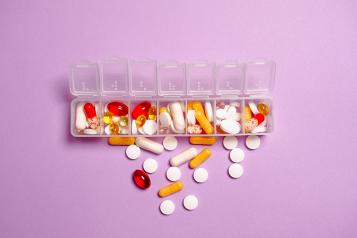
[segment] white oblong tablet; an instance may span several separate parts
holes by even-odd
[[[148,135],[152,135],[156,133],[157,129],[157,125],[156,120],[146,120],[142,128],[143,128],[144,133]]]
[[[196,209],[198,206],[198,200],[196,196],[192,195],[189,195],[185,197],[183,201],[183,205],[185,209],[190,210],[190,211]]]
[[[225,137],[224,137],[223,141],[223,145],[225,149],[230,150],[231,150],[237,147],[238,145],[238,139],[234,136],[227,136]]]
[[[94,129],[88,128],[86,129],[84,129],[83,133],[86,134],[90,135],[94,135],[98,134],[98,131]]]
[[[247,147],[248,148],[252,150],[256,150],[255,149],[259,148],[260,144],[260,140],[259,136],[255,135],[250,135],[249,137],[248,135],[245,142]]]
[[[160,206],[160,210],[162,214],[167,215],[171,215],[175,210],[175,205],[173,201],[169,200],[165,200],[161,202]]]
[[[131,124],[132,128],[132,134],[137,134],[138,132],[136,124],[136,121],[134,120],[133,119]]]
[[[217,119],[218,119],[222,120],[226,118],[226,110],[224,109],[217,109],[216,111],[216,115]]]
[[[229,106],[228,110],[227,108],[227,113],[230,114],[235,114],[237,111],[235,106]]]
[[[259,112],[255,103],[254,102],[250,102],[248,103],[249,107],[254,115],[259,113]]]
[[[192,126],[196,124],[195,111],[193,110],[188,110],[187,115],[187,121],[188,125],[191,125]]]
[[[135,145],[131,145],[129,146],[128,146],[126,150],[126,154],[129,159],[134,160],[138,158],[139,158],[139,157],[141,153],[141,151],[139,147]]]
[[[199,168],[194,171],[193,176],[194,180],[198,183],[203,183],[207,181],[208,179],[208,171],[205,169],[203,168]]]
[[[166,136],[163,141],[163,145],[166,150],[171,151],[176,149],[178,144],[178,142],[176,138],[172,136]]]
[[[229,155],[231,161],[237,163],[241,162],[243,161],[245,156],[244,151],[240,148],[235,148],[232,150],[231,151]]]
[[[228,170],[228,172],[230,176],[231,177],[236,179],[242,176],[243,174],[243,169],[242,165],[239,164],[239,163],[235,163],[231,165],[230,166]]]
[[[227,120],[222,120],[221,125],[220,123],[220,128],[225,132],[229,134],[238,134],[240,132],[241,128],[240,124],[236,121],[235,120],[231,120],[225,119]]]
[[[86,117],[84,110],[84,103],[78,103],[76,107],[76,115],[75,124],[77,129],[80,130],[84,130],[88,125]]]
[[[205,112],[206,118],[210,121],[208,122],[213,122],[213,112],[212,105],[211,103],[207,101],[206,103],[205,101]]]
[[[155,160],[151,158],[147,159],[143,162],[143,167],[144,171],[150,174],[156,172],[158,168],[158,162]]]
[[[179,168],[177,167],[169,167],[166,172],[166,176],[168,180],[173,182],[178,181],[181,177],[181,172]]]

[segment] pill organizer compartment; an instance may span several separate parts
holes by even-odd
[[[221,63],[208,62],[204,61],[191,63],[174,62],[166,62],[157,64],[154,60],[128,60],[115,58],[98,62],[86,62],[72,65],[70,75],[70,91],[76,98],[71,101],[71,132],[73,136],[82,137],[115,137],[132,136],[132,123],[136,121],[132,116],[132,112],[137,105],[146,101],[156,108],[156,130],[153,135],[147,135],[135,134],[135,136],[161,136],[165,135],[182,136],[197,136],[214,135],[221,136],[228,134],[221,130],[218,121],[217,125],[216,111],[222,101],[227,104],[239,104],[237,113],[240,109],[240,120],[241,130],[234,135],[265,134],[273,132],[273,115],[271,94],[274,84],[275,62],[263,60],[244,63],[233,61]],[[201,102],[205,116],[205,103],[210,102],[213,112],[213,120],[211,124],[213,131],[209,134],[191,134],[188,130],[188,110],[192,110],[192,102]],[[160,108],[175,102],[179,102],[184,105],[185,130],[178,133],[171,130],[160,132],[159,127]],[[108,103],[114,101],[124,103],[128,108],[128,128],[124,128],[118,135],[109,135],[105,133],[105,127],[109,125],[104,122]],[[76,128],[76,110],[79,102],[89,102],[95,104],[99,123],[96,134],[85,134],[83,129]],[[266,130],[257,132],[245,130],[246,124],[245,118],[250,115],[245,110],[250,101],[258,105],[261,101],[267,106],[269,113],[265,118]]]

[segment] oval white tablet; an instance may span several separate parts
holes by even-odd
[[[188,110],[187,115],[187,121],[188,125],[192,125],[191,126],[196,124],[195,111],[193,110]]]
[[[232,113],[227,113],[226,115],[226,119],[237,121],[241,120],[240,119],[240,113],[236,112]]]
[[[227,136],[225,137],[224,137],[223,141],[223,145],[225,149],[230,150],[231,150],[237,147],[238,145],[238,139],[234,136]]]
[[[249,102],[248,105],[249,103],[249,107],[254,115],[259,113],[259,112],[255,103],[253,102]]]
[[[86,117],[84,110],[84,103],[78,103],[76,107],[76,120],[75,125],[76,123],[76,127],[78,130],[82,130],[85,129],[88,125]]]
[[[226,110],[224,109],[217,109],[216,112],[216,117],[221,120],[225,119],[226,117]]]
[[[213,112],[212,105],[211,103],[207,101],[206,103],[205,101],[205,114],[207,119],[211,122],[213,122]]]
[[[256,150],[255,149],[259,148],[260,144],[260,140],[259,136],[255,135],[250,135],[249,137],[248,135],[245,142],[247,147],[248,148],[252,150]]]
[[[243,174],[243,169],[242,165],[239,164],[239,163],[235,163],[231,165],[230,166],[228,170],[228,172],[230,176],[231,177],[236,179],[242,176]]]
[[[192,195],[189,195],[185,197],[183,201],[183,205],[185,209],[190,210],[190,211],[196,209],[198,206],[198,200],[196,196]]]
[[[232,106],[229,106],[228,110],[227,108],[227,113],[230,114],[235,114],[237,112],[236,107]]]
[[[240,148],[235,148],[230,152],[229,156],[232,162],[238,163],[243,161],[245,156],[244,151]]]
[[[137,131],[136,121],[134,120],[133,119],[131,124],[132,128],[132,134],[137,134],[138,130]]]
[[[155,160],[151,158],[147,159],[143,162],[143,167],[144,171],[151,174],[152,173],[156,172],[156,171],[158,168],[158,162]]]
[[[134,160],[138,158],[139,158],[139,157],[141,153],[141,151],[139,147],[135,145],[131,145],[129,146],[128,146],[126,150],[126,154],[129,159]]]
[[[145,135],[146,134],[143,128],[144,127],[141,127],[137,128],[138,132],[143,135]]]
[[[146,121],[143,126],[143,128],[142,126],[144,132],[148,135],[152,135],[156,133],[157,129],[157,125],[156,120],[146,120]]]
[[[161,202],[160,206],[160,210],[162,214],[167,215],[171,215],[175,210],[175,205],[173,201],[169,200],[163,200],[165,201]]]
[[[168,128],[172,122],[172,120],[170,114],[167,112],[161,112],[159,116],[160,126],[160,128]]]
[[[194,180],[198,183],[203,183],[207,181],[208,179],[208,171],[205,169],[203,168],[199,168],[194,171],[193,176]]]
[[[181,172],[179,168],[177,167],[169,167],[166,172],[166,176],[168,180],[173,182],[178,181],[181,177]]]
[[[98,134],[97,130],[88,128],[86,129],[84,129],[83,133],[86,134],[90,135],[94,135]]]
[[[172,136],[166,136],[163,141],[163,145],[166,150],[171,151],[176,149],[178,144],[178,142],[176,138]]]
[[[222,120],[221,125],[220,123],[220,128],[225,132],[231,134],[238,134],[240,132],[241,128],[240,124],[236,121],[226,119],[228,120]]]

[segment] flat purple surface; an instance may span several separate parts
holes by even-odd
[[[357,79],[357,1],[208,1],[95,1],[24,1],[2,1],[0,5],[1,133],[0,148],[0,237],[8,238],[105,237],[335,237],[357,237],[357,159],[356,155]],[[201,185],[193,183],[190,169],[183,165],[185,190],[171,197],[176,204],[176,212],[170,217],[162,216],[157,209],[161,201],[156,195],[158,188],[167,183],[164,175],[169,157],[188,146],[187,140],[180,140],[180,147],[174,152],[168,152],[158,157],[145,153],[138,161],[130,161],[124,157],[124,148],[107,146],[105,139],[76,139],[69,135],[69,107],[70,99],[67,74],[68,64],[83,59],[99,59],[109,56],[146,57],[161,59],[206,59],[219,60],[236,58],[245,60],[263,56],[277,61],[277,79],[274,95],[276,131],[265,137],[260,150],[247,152],[243,165],[246,173],[238,180],[229,179],[227,169],[230,164],[227,151],[222,148],[220,140],[213,148],[213,157],[204,165],[209,171],[209,181]],[[143,192],[135,188],[130,180],[133,169],[140,168],[145,157],[155,157],[159,162],[159,171],[151,177],[153,184],[150,190]],[[192,193],[199,197],[199,208],[192,212],[185,211],[181,204],[183,197]],[[244,147],[240,138],[240,147]]]

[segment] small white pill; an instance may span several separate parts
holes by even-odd
[[[98,131],[94,129],[86,128],[88,129],[84,129],[83,133],[86,134],[90,135],[94,135],[98,134]]]
[[[118,123],[120,121],[120,117],[118,116],[112,116],[112,120],[114,123]]]
[[[205,112],[206,118],[210,121],[208,122],[213,122],[213,112],[212,105],[211,103],[207,101],[206,103],[205,101]]]
[[[236,111],[236,107],[232,106],[229,106],[228,110],[227,108],[227,113],[232,114],[234,114],[238,111]]]
[[[110,129],[110,125],[106,125],[108,126],[105,126],[104,131],[106,135],[110,135],[111,133]]]
[[[141,151],[139,147],[135,145],[131,145],[129,146],[128,146],[126,150],[126,154],[129,159],[134,160],[138,158],[139,158],[139,157],[141,153]]]
[[[198,200],[196,196],[192,195],[189,195],[185,197],[183,201],[183,205],[185,209],[190,210],[190,211],[196,209],[198,206]]]
[[[236,179],[242,176],[243,174],[243,168],[241,164],[238,163],[234,163],[229,167],[228,172],[231,177]]]
[[[175,205],[173,201],[169,200],[165,200],[161,202],[160,206],[160,210],[162,214],[167,215],[171,215],[175,210]]]
[[[151,158],[147,159],[143,162],[143,168],[146,172],[151,174],[152,173],[156,172],[156,171],[158,168],[158,162],[155,160]]]
[[[266,132],[267,128],[266,129],[266,125],[261,124],[259,125],[252,130],[252,133],[262,133]]]
[[[157,129],[157,125],[156,120],[146,120],[142,128],[145,133],[145,134],[150,135],[152,135],[156,133]]]
[[[171,166],[176,166],[176,167],[190,160],[196,156],[197,156],[198,152],[198,150],[194,147],[192,147],[188,149],[171,158],[170,162]]]
[[[236,112],[232,113],[234,112],[227,112],[226,117],[226,119],[237,121],[241,120],[240,119],[240,113]]]
[[[229,156],[232,162],[238,163],[243,161],[245,156],[244,151],[240,148],[233,148],[235,149],[231,150]]]
[[[161,112],[159,116],[160,128],[169,128],[169,127],[172,122],[172,120],[170,114],[167,112]]]
[[[237,147],[238,145],[238,139],[234,136],[225,136],[223,140],[223,144],[224,148],[228,149],[226,150],[231,150]]]
[[[217,109],[216,111],[216,115],[217,119],[218,119],[222,120],[226,118],[226,110],[222,109]]]
[[[203,168],[199,168],[194,171],[193,176],[194,180],[198,183],[203,183],[207,181],[208,179],[208,171],[205,169]]]
[[[254,115],[259,113],[259,112],[255,103],[253,102],[249,102],[248,105],[249,103],[249,107]]]
[[[164,150],[164,149],[163,145],[155,141],[151,140],[147,138],[141,137],[137,137],[135,142],[137,146],[143,149],[157,154],[161,154]]]
[[[166,150],[171,151],[176,149],[178,145],[178,142],[176,138],[172,136],[166,136],[163,141],[163,145]]]
[[[192,126],[196,124],[195,111],[193,110],[188,110],[187,115],[187,121],[188,125],[191,125]]]
[[[241,128],[240,124],[236,121],[235,120],[231,120],[225,119],[227,120],[222,120],[221,125],[220,123],[220,128],[225,132],[231,134],[238,134],[240,132]]]
[[[169,167],[166,172],[166,175],[167,179],[173,182],[178,181],[181,177],[181,170],[177,167]]]
[[[248,135],[245,142],[247,147],[248,148],[252,150],[256,150],[255,149],[259,148],[260,144],[260,140],[259,136],[253,135],[250,135],[249,137]]]
[[[136,121],[134,120],[133,119],[131,124],[132,128],[132,134],[137,134],[138,132],[136,124]]]

